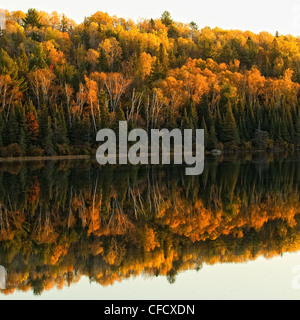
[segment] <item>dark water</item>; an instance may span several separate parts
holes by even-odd
[[[177,298],[185,298],[184,293],[192,284],[194,274],[201,275],[205,266],[218,266],[218,274],[228,266],[236,266],[256,261],[265,257],[271,262],[288,253],[297,253],[300,249],[300,212],[299,208],[300,186],[300,156],[283,154],[271,155],[258,154],[206,159],[204,174],[198,177],[185,177],[185,168],[169,166],[165,168],[153,167],[101,168],[95,163],[88,161],[35,162],[0,164],[0,264],[6,272],[5,289],[1,290],[0,298],[12,298],[18,294],[41,296],[54,291],[57,298],[56,289],[77,288],[83,279],[89,279],[88,285],[83,287],[81,294],[87,294],[90,288],[113,288],[124,283],[119,292],[133,285],[126,282],[129,278],[141,288],[145,283],[139,282],[142,276],[166,285],[172,290],[183,275],[189,275],[191,281],[181,282]],[[119,298],[130,299],[130,294],[125,296]],[[199,273],[189,273],[194,269]]]

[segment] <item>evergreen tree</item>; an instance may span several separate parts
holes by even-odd
[[[217,145],[217,139],[215,129],[213,124],[210,129],[208,134],[207,143],[206,145],[208,150],[211,150],[216,149]]]
[[[19,124],[19,134],[18,132],[19,138],[19,145],[24,155],[25,154],[26,154],[27,147],[30,143],[30,137],[29,130],[27,124],[27,118],[25,113],[25,109],[20,103],[16,108],[16,114],[17,120]]]
[[[104,129],[109,128],[110,126],[110,118],[108,106],[107,104],[102,103],[100,106],[101,125],[101,128]]]
[[[258,50],[255,44],[251,38],[252,37],[248,37],[248,39],[246,43],[244,56],[243,57],[243,61],[248,69],[252,69],[251,68],[255,63],[257,58]]]
[[[175,115],[174,110],[172,107],[169,109],[168,122],[168,128],[171,130],[175,129],[176,128],[177,128],[176,116]]]
[[[120,104],[119,104],[116,109],[115,114],[114,120],[112,126],[113,131],[116,133],[117,138],[119,138],[119,122],[122,121],[126,121],[125,115],[123,110]]]
[[[29,66],[30,70],[41,69],[46,68],[47,66],[46,60],[47,58],[42,45],[41,43],[35,43],[35,45],[33,49],[33,54],[32,54],[29,62]]]
[[[280,123],[281,133],[282,139],[287,142],[291,142],[291,138],[288,128],[288,122],[286,118],[282,118],[284,119],[281,119]]]
[[[24,77],[26,77],[29,71],[29,60],[26,54],[24,47],[22,46],[19,53],[17,60],[17,62],[19,74],[23,76]]]
[[[222,141],[222,134],[223,122],[220,112],[219,107],[217,107],[216,115],[215,126],[215,127],[217,138],[220,141]]]
[[[51,118],[48,113],[48,109],[43,105],[41,108],[41,114],[39,118],[39,143],[41,147],[44,151],[46,156],[50,156],[54,154],[53,135],[52,129],[51,126]]]
[[[65,14],[63,14],[61,20],[60,28],[61,32],[65,33],[66,32],[68,31],[68,25],[67,16],[66,18]]]
[[[205,130],[204,131],[204,139],[205,147],[207,147],[208,139],[208,131],[207,127],[204,116],[202,119],[201,125],[201,129]]]
[[[35,9],[29,9],[26,16],[23,20],[23,21],[25,28],[28,28],[29,26],[34,27],[41,28],[42,24],[41,23],[41,19],[38,13]]]
[[[55,152],[54,150],[53,139],[53,134],[51,126],[51,119],[49,115],[48,120],[48,122],[45,128],[41,143],[46,156],[53,156]]]
[[[16,80],[18,77],[18,68],[16,63],[15,62],[4,49],[0,49],[0,75],[9,75],[12,79]]]
[[[183,130],[188,129],[190,129],[190,123],[189,118],[187,113],[187,109],[185,107],[184,111],[184,115],[182,123],[182,128]]]
[[[161,65],[163,74],[163,78],[165,78],[168,70],[169,65],[168,56],[164,47],[163,44],[160,44],[158,55],[158,58]]]
[[[170,27],[174,22],[169,11],[166,11],[162,14],[161,19],[162,22],[165,26]]]
[[[98,60],[98,71],[101,72],[109,72],[110,70],[109,71],[109,66],[106,54],[103,48],[101,46],[100,51],[100,52]]]
[[[158,80],[163,79],[165,74],[162,66],[159,59],[157,57],[156,59],[151,70],[150,78],[151,82],[154,82]]]
[[[18,143],[19,142],[18,137],[19,131],[18,133],[19,127],[15,111],[15,107],[12,107],[8,114],[7,119],[5,122],[4,126],[3,142],[5,146],[7,146],[14,143]]]
[[[298,112],[298,116],[296,120],[295,129],[295,137],[294,142],[296,147],[299,148],[300,146],[300,115]]]
[[[58,108],[57,106],[54,122],[54,136],[56,144],[64,145],[68,145],[69,141],[67,135],[67,127],[63,111],[63,109],[62,105]]]
[[[196,106],[196,105],[193,99],[191,99],[189,104],[188,107],[188,114],[190,121],[190,125],[192,129],[194,129],[198,128],[198,122],[199,120],[197,111]]]
[[[225,116],[223,124],[221,140],[223,142],[229,142],[234,141],[238,142],[239,140],[239,135],[238,133],[236,121],[233,114],[232,110],[233,109],[229,107]]]

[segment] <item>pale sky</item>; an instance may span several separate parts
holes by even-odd
[[[72,284],[70,288],[65,287],[61,290],[55,289],[45,292],[40,296],[33,296],[32,291],[22,292],[17,291],[13,294],[7,296],[0,294],[0,300],[65,300],[141,300],[246,300],[300,300],[300,291],[299,274],[300,260],[299,253],[285,253],[282,257],[278,256],[272,259],[259,258],[255,261],[241,264],[217,264],[212,266],[204,265],[203,269],[198,272],[192,271],[186,271],[179,274],[175,284],[170,285],[165,277],[137,277],[114,283],[114,285],[105,287],[95,283],[90,284],[88,278],[83,277],[80,282],[76,284]],[[111,306],[110,301],[107,306]]]
[[[115,0],[111,1],[87,0],[82,1],[66,0],[12,0],[1,0],[0,4],[0,8],[10,10],[8,11],[17,10],[27,11],[28,8],[34,8],[49,12],[56,11],[60,13],[64,13],[77,22],[82,22],[85,16],[89,16],[97,11],[101,11],[124,18],[130,18],[136,21],[141,17],[148,18],[159,18],[163,11],[167,10],[171,12],[174,20],[184,22],[188,22],[195,21],[201,27],[209,26],[213,28],[217,26],[224,29],[232,29],[249,30],[257,33],[261,31],[268,31],[274,34],[278,30],[280,34],[287,34],[300,35],[300,0],[290,0],[286,1],[278,0],[253,0],[249,1],[233,0],[180,0],[153,0],[149,1],[133,0]]]

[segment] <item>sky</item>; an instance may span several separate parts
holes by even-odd
[[[121,282],[116,282],[114,285],[105,287],[95,283],[90,283],[88,278],[83,277],[79,283],[73,284],[69,287],[65,287],[61,290],[55,288],[49,291],[45,292],[40,296],[34,296],[32,291],[24,292],[16,292],[12,295],[5,296],[0,294],[0,300],[80,300],[84,299],[89,300],[154,300],[198,300],[299,300],[300,296],[300,260],[299,253],[286,253],[272,259],[268,259],[261,257],[256,260],[247,263],[206,265],[199,272],[193,271],[187,271],[179,274],[174,285],[170,285],[165,277],[140,277],[128,279]],[[108,307],[112,304],[108,302]]]
[[[108,12],[111,15],[115,15],[125,18],[130,18],[135,21],[141,18],[159,18],[165,9],[170,11],[174,20],[188,23],[192,21],[196,22],[200,28],[207,26],[214,28],[249,30],[256,33],[263,31],[267,31],[273,34],[277,31],[281,34],[287,34],[300,35],[300,0],[290,0],[286,1],[280,0],[243,0],[186,0],[182,1],[174,0],[153,0],[149,1],[133,0],[115,0],[111,1],[91,0],[78,1],[74,0],[29,0],[0,0],[0,9],[6,9],[10,11],[17,10],[27,11],[30,7],[49,12],[56,11],[59,13],[64,13],[77,22],[82,22],[84,18],[98,11]]]

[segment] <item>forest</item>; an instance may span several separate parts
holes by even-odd
[[[254,260],[262,256],[269,258],[288,252],[298,252],[300,247],[300,218],[299,211],[300,169],[297,161],[286,154],[271,153],[263,159],[256,156],[246,155],[241,159],[207,160],[205,172],[200,176],[185,176],[183,167],[145,167],[115,168],[111,166],[99,169],[96,163],[86,160],[34,162],[2,165],[0,170],[0,263],[7,271],[7,288],[0,293],[11,294],[15,291],[32,291],[36,296],[55,287],[61,289],[76,283],[83,277],[88,277],[90,281],[103,286],[111,285],[118,281],[142,275],[151,277],[164,276],[173,284],[178,274],[187,270],[196,270],[200,272],[202,267],[221,263],[242,263]]]
[[[6,12],[6,28],[0,31],[0,157],[71,155],[95,155],[96,133],[102,128],[116,129],[119,121],[127,121],[130,128],[142,128],[146,130],[157,128],[205,129],[206,150],[218,149],[229,152],[260,150],[292,150],[300,147],[300,41],[298,37],[263,32],[256,34],[249,31],[227,30],[207,27],[200,29],[195,22],[183,23],[174,21],[170,13],[166,10],[159,19],[141,19],[136,22],[113,16],[99,11],[78,24],[63,14],[51,13],[30,9],[25,13],[21,11]]]

